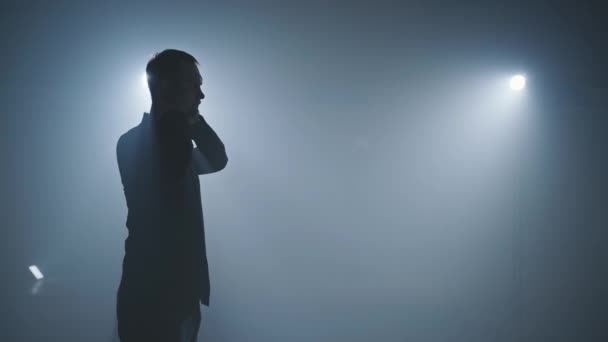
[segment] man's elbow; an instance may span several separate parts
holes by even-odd
[[[225,153],[223,154],[215,155],[214,158],[208,158],[207,161],[207,165],[201,167],[201,172],[198,173],[200,174],[206,174],[215,173],[222,170],[226,167],[228,160],[228,159]]]
[[[215,172],[223,170],[226,166],[228,162],[228,158],[226,154],[225,154],[220,158],[217,159],[219,160],[216,160],[213,166]]]

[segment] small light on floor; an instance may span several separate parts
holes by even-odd
[[[37,280],[44,278],[43,274],[40,271],[37,266],[33,265],[31,266],[29,266],[29,268],[33,275]]]

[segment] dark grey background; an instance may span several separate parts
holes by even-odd
[[[344,1],[254,2],[217,1],[171,4],[73,1],[3,1],[0,6],[0,85],[2,185],[0,341],[115,341],[115,296],[120,275],[127,212],[115,158],[115,144],[120,135],[138,123],[151,104],[141,78],[151,54],[169,47],[186,50],[200,60],[206,96],[200,110],[226,143],[230,162],[223,172],[201,177],[212,290],[211,307],[203,309],[202,341],[607,341],[607,295],[606,208],[606,17],[601,5],[589,2],[538,1],[519,4],[511,2]],[[520,94],[508,89],[507,78],[515,72],[526,72],[529,86]],[[37,264],[47,278],[37,284],[27,266]]]

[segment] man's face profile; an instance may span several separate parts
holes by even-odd
[[[174,78],[166,83],[162,90],[161,98],[164,112],[180,112],[189,116],[198,115],[198,107],[204,96],[200,88],[202,85],[202,78],[196,65],[188,63],[182,63]]]

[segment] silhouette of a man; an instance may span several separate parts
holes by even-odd
[[[125,247],[122,276],[117,296],[118,333],[121,341],[196,341],[201,320],[200,303],[209,306],[210,290],[200,189],[198,175],[220,171],[227,165],[227,157],[223,143],[197,110],[204,95],[201,90],[202,78],[197,67],[198,61],[186,52],[168,49],[156,54],[148,63],[146,69],[152,100],[151,113],[144,113],[141,123],[121,136],[117,143],[117,160],[128,209],[126,224],[128,231]],[[195,149],[192,140],[197,144]]]

